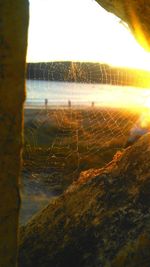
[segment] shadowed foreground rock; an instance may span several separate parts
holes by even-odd
[[[16,1],[8,0],[2,0],[0,3],[0,267],[16,267],[16,260],[17,256],[19,213],[20,204],[19,187],[19,180],[21,164],[22,140],[22,129],[23,107],[25,96],[24,83],[27,40],[28,18],[28,0],[14,0]]]
[[[75,183],[60,197],[53,201],[29,223],[26,227],[21,229],[19,264],[20,267],[109,267],[150,267],[150,171],[150,134],[146,134],[136,143],[127,149],[122,153],[117,153],[112,162],[102,169],[95,170],[91,170],[81,173],[79,180]]]
[[[144,1],[146,0],[129,0],[131,1],[123,0],[96,0],[100,5],[108,11],[113,13],[127,23],[138,42],[146,49],[150,52],[150,0]]]

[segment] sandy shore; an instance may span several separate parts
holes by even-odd
[[[29,108],[25,107],[24,114],[24,151],[23,155],[24,159],[23,172],[22,201],[22,206],[20,220],[21,223],[26,223],[35,213],[46,205],[51,198],[61,193],[79,176],[80,172],[92,168],[98,168],[103,166],[111,160],[116,152],[122,148],[131,128],[137,119],[137,114],[130,113],[125,110],[121,110],[98,108],[70,108],[51,108],[47,110],[46,109],[33,106]]]

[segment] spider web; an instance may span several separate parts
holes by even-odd
[[[123,105],[122,98],[126,97],[126,92],[130,93],[132,103],[141,108],[143,90],[124,86],[120,86],[121,82],[128,81],[128,77],[127,73],[122,77],[119,72],[113,74],[104,67],[99,66],[99,71],[96,71],[94,63],[89,69],[88,63],[85,71],[79,68],[76,71],[77,65],[71,62],[71,69],[66,68],[66,64],[61,63],[59,71],[54,64],[50,72],[49,65],[45,63],[41,63],[28,70],[27,93],[27,99],[25,105],[24,155],[23,175],[24,179],[23,196],[23,208],[21,214],[23,218],[21,222],[27,221],[29,217],[28,210],[30,205],[33,214],[41,207],[45,205],[50,198],[63,192],[73,181],[77,179],[82,171],[92,168],[99,168],[103,166],[111,160],[117,151],[122,150],[131,130],[141,114],[126,104],[131,102],[128,98]],[[91,78],[94,72],[95,77],[101,77],[101,84],[91,83]],[[79,77],[79,73],[82,78],[82,83],[78,83]],[[64,74],[66,70],[66,80],[70,82],[64,82]],[[134,90],[138,90],[138,99],[136,93],[134,98]],[[54,81],[59,73],[58,81]],[[48,104],[44,103],[47,98]],[[73,80],[71,83],[68,77]]]

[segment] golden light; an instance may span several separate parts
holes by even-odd
[[[138,89],[133,87],[125,86],[119,86],[111,85],[110,87],[106,84],[107,85],[99,84],[101,85],[96,85],[94,86],[98,86],[95,91],[93,88],[93,92],[88,90],[84,98],[89,103],[93,101],[97,107],[101,107],[120,108],[118,109],[126,108],[124,109],[135,111],[140,114],[146,114],[143,116],[149,116],[150,112],[150,93],[149,89],[143,89],[145,88]],[[99,91],[98,89],[99,86]]]
[[[141,110],[141,115],[139,120],[139,124],[141,128],[149,128],[150,126],[150,95],[145,95],[145,97],[143,99],[143,108]],[[146,92],[145,90],[145,93],[148,93],[148,91]]]
[[[150,97],[149,95],[146,99],[145,103],[144,107],[145,105],[145,107],[150,109]]]
[[[147,38],[144,28],[142,25],[143,25],[140,21],[137,14],[136,15],[137,10],[136,6],[134,2],[130,2],[129,6],[128,4],[128,9],[131,22],[132,23],[130,23],[133,30],[133,32],[136,38],[141,45],[145,50],[150,52],[150,46],[148,41]],[[139,4],[140,6],[140,3]]]
[[[150,110],[146,110],[148,111],[143,112],[140,118],[140,125],[142,128],[146,128],[150,127]]]
[[[107,63],[116,66],[122,66],[148,70],[150,70],[150,54],[144,51],[136,41],[129,30],[122,24],[118,18],[102,9],[95,1],[89,0],[62,0],[64,1],[56,0],[30,0],[30,21],[29,30],[28,51],[27,62],[56,61],[79,61]],[[142,36],[142,32],[138,26],[139,32],[136,33],[144,40]],[[138,23],[137,18],[133,15],[134,23]]]

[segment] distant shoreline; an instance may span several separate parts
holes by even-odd
[[[32,117],[34,113],[40,114],[40,113],[44,114],[51,112],[63,111],[70,112],[78,111],[88,112],[97,112],[107,110],[107,112],[110,111],[116,111],[122,112],[126,111],[128,113],[141,114],[141,109],[136,108],[120,107],[113,107],[101,106],[97,106],[93,108],[90,106],[80,106],[75,105],[73,106],[69,109],[67,105],[65,106],[48,106],[47,110],[46,110],[44,105],[38,106],[34,105],[30,106],[24,105],[25,119],[26,122],[27,117],[30,116]]]
[[[27,74],[26,78],[30,80],[58,81],[63,82],[93,83],[104,84],[115,85],[121,85],[141,87],[146,88],[150,88],[150,72],[148,71],[133,69],[114,67],[105,64],[86,62],[73,62],[67,61],[65,62],[49,62],[31,63],[27,63]]]

